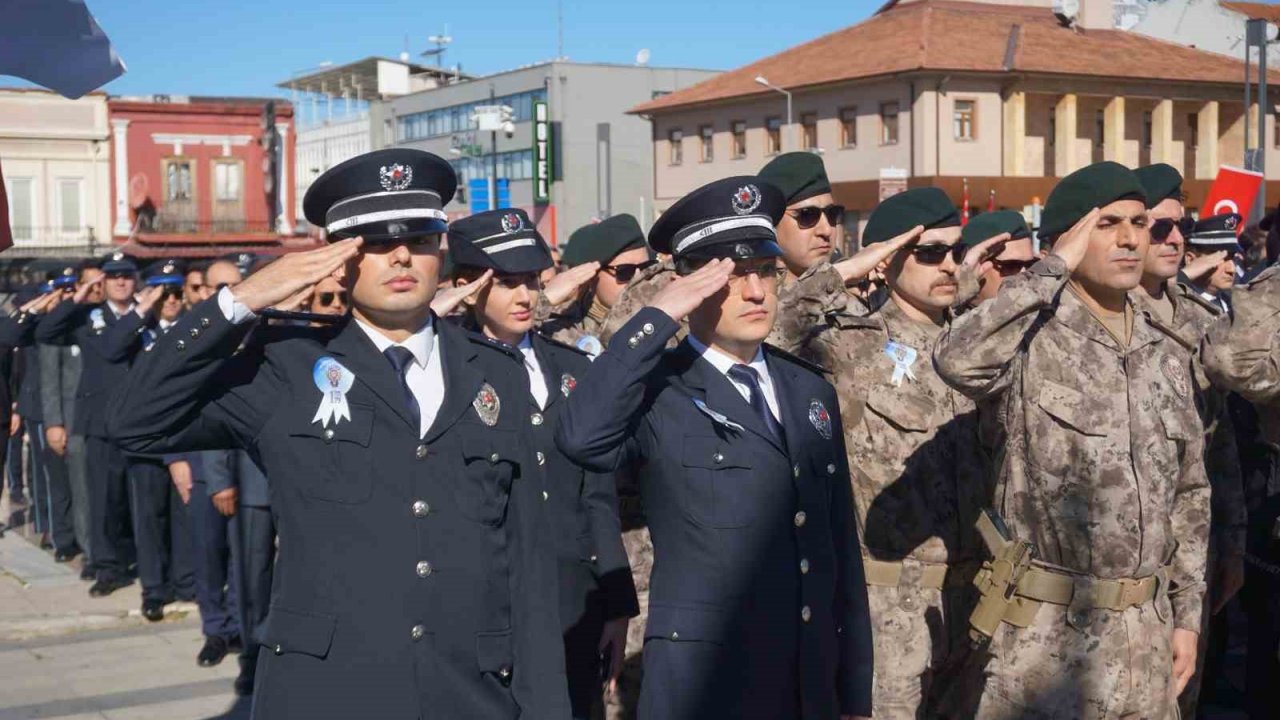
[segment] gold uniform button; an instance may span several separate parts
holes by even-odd
[[[497,463],[500,459],[500,455],[497,453],[492,453],[489,459],[491,463]]]
[[[794,523],[796,527],[803,527],[807,520],[807,514],[803,511],[797,511],[794,516]]]
[[[637,347],[640,341],[639,336],[634,336],[629,339],[627,343],[629,347],[633,349]]]
[[[724,456],[718,452],[713,455],[713,461],[717,464],[722,463],[724,459]]]
[[[210,320],[206,317],[200,319],[200,323],[201,327],[208,328],[211,324]]]
[[[801,618],[804,623],[810,622],[812,615],[810,607],[806,605],[801,608]]]
[[[670,639],[674,641],[679,640],[679,633],[673,631],[670,636]]]
[[[802,558],[800,562],[800,571],[802,575],[808,573],[810,566],[809,562],[806,558]]]
[[[539,413],[532,413],[531,419],[532,425],[537,426],[541,426],[544,420],[543,415]]]
[[[283,654],[284,651],[282,645],[276,644],[273,649],[274,654],[278,656]]]
[[[335,436],[335,432],[332,428],[328,428],[323,431],[322,435],[325,442],[332,442]]]
[[[415,449],[415,455],[417,459],[424,459],[428,454],[428,448],[426,444],[418,444]]]
[[[536,458],[539,466],[545,465],[545,456],[540,450],[536,454]]]
[[[176,348],[180,351],[184,350],[186,346],[185,341],[181,340],[177,340],[175,344]]]
[[[427,516],[430,510],[430,506],[427,502],[420,500],[413,502],[412,511],[415,517],[421,518]]]
[[[505,680],[511,678],[512,671],[510,667],[504,665],[499,669],[498,674],[501,679]]]
[[[828,464],[826,469],[827,469],[828,474],[834,474],[836,470],[836,466],[833,464]]]
[[[190,335],[193,339],[198,337],[200,334],[200,330],[197,328],[191,328]]]
[[[433,571],[431,564],[427,561],[419,561],[416,566],[416,574],[420,577],[428,577]]]
[[[652,335],[655,331],[655,326],[651,323],[645,323],[642,327],[643,333],[647,335]]]
[[[411,630],[411,639],[414,641],[420,641],[424,636],[426,631],[424,625],[414,625]]]
[[[793,467],[793,475],[796,479],[800,477],[800,468],[798,464],[794,466]]]

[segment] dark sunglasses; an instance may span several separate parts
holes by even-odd
[[[991,259],[992,267],[1002,276],[1010,276],[1019,274],[1027,270],[1035,264],[1038,260],[1005,260]]]
[[[626,283],[631,281],[637,272],[644,270],[654,265],[656,261],[651,260],[640,263],[626,263],[604,266],[602,270],[614,276],[618,281]]]
[[[1176,221],[1169,218],[1164,218],[1153,221],[1149,228],[1151,239],[1158,244],[1166,242],[1171,235],[1174,228],[1178,229],[1184,240],[1191,233],[1196,221],[1188,216]]]
[[[949,254],[957,264],[962,262],[968,247],[961,243],[951,245],[935,244],[915,245],[910,250],[918,262],[925,265],[940,265]]]
[[[348,303],[348,295],[347,291],[340,291],[336,292],[322,292],[317,295],[321,306],[331,306],[335,304],[335,299],[339,302],[344,305]]]
[[[842,224],[845,211],[844,205],[833,204],[824,207],[810,206],[787,211],[796,221],[799,228],[804,229],[809,229],[817,225],[820,218],[825,215],[830,226],[836,227]]]

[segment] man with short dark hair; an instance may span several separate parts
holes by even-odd
[[[649,234],[654,250],[672,253],[676,278],[615,335],[570,398],[555,440],[568,457],[592,471],[609,472],[638,463],[639,484],[655,550],[639,715],[644,720],[824,718],[871,715],[871,648],[863,582],[836,392],[809,365],[762,344],[777,317],[778,247],[774,228],[784,208],[779,190],[752,177],[733,177],[697,189],[667,209]],[[675,350],[664,350],[686,316],[690,334]]]
[[[999,462],[992,516],[983,528],[990,559],[976,579],[982,597],[971,621],[974,638],[984,645],[986,687],[976,717],[1003,718],[1025,714],[1030,707],[1043,718],[1173,717],[1176,697],[1194,673],[1204,591],[1205,557],[1209,531],[1209,490],[1203,463],[1203,431],[1178,339],[1137,306],[1131,293],[1139,284],[1149,243],[1145,189],[1131,169],[1103,161],[1069,174],[1051,192],[1042,215],[1041,236],[1052,241],[1052,252],[1025,274],[1007,281],[998,296],[957,319],[935,345],[934,364],[941,377],[998,420],[997,436],[985,439]]]

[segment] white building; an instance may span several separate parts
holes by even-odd
[[[1245,44],[1245,24],[1249,18],[1259,18],[1275,24],[1280,18],[1280,5],[1249,2],[1221,2],[1217,0],[1131,0],[1131,4],[1137,7],[1127,18],[1132,22],[1122,29],[1237,58],[1243,59]],[[1268,49],[1268,62],[1270,69],[1280,68],[1280,45],[1271,45]],[[1118,12],[1117,21],[1122,19]]]
[[[0,89],[0,161],[9,208],[9,220],[15,247],[5,252],[6,257],[44,255],[85,255],[95,253],[111,243],[110,148],[107,97],[97,92],[71,101],[55,93],[37,89]]]

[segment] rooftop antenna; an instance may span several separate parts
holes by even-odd
[[[442,67],[442,57],[446,49],[453,39],[448,33],[447,23],[443,34],[433,35],[427,38],[428,42],[434,44],[435,48],[424,51],[420,54],[425,57],[434,56],[438,68]]]

